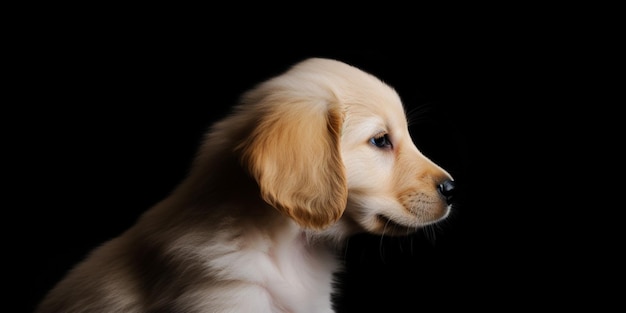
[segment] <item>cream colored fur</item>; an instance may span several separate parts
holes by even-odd
[[[426,225],[440,221],[448,215],[450,207],[437,188],[443,181],[451,179],[449,174],[420,153],[410,137],[402,103],[394,90],[372,75],[336,60],[313,58],[297,64],[281,75],[260,84],[242,96],[240,103],[229,116],[214,125],[207,134],[187,177],[169,196],[145,213],[132,228],[95,250],[50,291],[38,308],[38,313],[59,312],[312,312],[332,312],[333,273],[342,269],[334,254],[348,236],[361,232],[390,235],[407,235]]]

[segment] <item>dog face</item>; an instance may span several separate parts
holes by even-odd
[[[367,90],[363,90],[353,103],[348,105],[349,118],[345,121],[341,144],[342,158],[346,171],[348,186],[348,206],[345,214],[369,232],[381,234],[408,234],[423,226],[434,223],[449,215],[450,207],[443,185],[451,181],[451,176],[421,153],[417,148],[410,137],[403,107],[399,98],[393,90],[380,83]]]
[[[451,176],[420,153],[410,137],[404,109],[398,94],[390,87],[375,77],[356,68],[337,61],[325,59],[310,59],[297,64],[284,74],[262,84],[243,97],[244,108],[255,114],[254,129],[236,149],[241,152],[243,162],[257,182],[264,200],[306,228],[323,229],[341,220],[364,231],[381,234],[407,234],[423,226],[434,223],[446,217],[450,211],[449,198],[453,185]]]

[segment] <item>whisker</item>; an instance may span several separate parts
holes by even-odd
[[[399,238],[401,239],[397,240],[398,245],[400,253],[404,254],[404,238]]]
[[[433,107],[431,103],[422,103],[422,104],[415,106],[405,113],[408,125],[411,126],[419,123],[428,119],[429,113],[432,111]]]
[[[432,224],[424,227],[424,234],[426,239],[433,245],[435,244],[436,238],[436,231],[433,225]]]
[[[379,242],[379,253],[383,264],[386,264],[384,254],[384,237],[387,227],[390,223],[391,221],[389,220],[388,219],[383,228],[382,234],[381,234]]]

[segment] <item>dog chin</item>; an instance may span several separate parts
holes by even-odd
[[[383,214],[375,214],[371,219],[371,221],[368,226],[368,231],[375,234],[390,235],[396,236],[407,235],[411,234],[415,232],[422,226],[418,224],[408,225],[400,221],[395,220]]]
[[[381,213],[370,216],[365,220],[361,220],[361,225],[367,232],[380,235],[403,236],[409,235],[416,232],[423,227],[434,224],[446,218],[449,211],[449,208],[442,216],[429,218],[423,221],[400,221]]]

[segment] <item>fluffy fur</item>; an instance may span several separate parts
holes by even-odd
[[[411,140],[402,103],[396,92],[377,78],[354,67],[335,60],[312,58],[298,63],[282,74],[258,85],[244,95],[232,114],[214,125],[207,134],[187,177],[169,196],[149,210],[127,231],[96,249],[49,292],[38,308],[37,313],[65,312],[334,312],[331,299],[334,273],[341,268],[334,254],[347,237],[359,232],[390,235],[408,235],[423,226],[443,220],[452,208],[448,202],[453,185],[451,176],[421,153]]]

